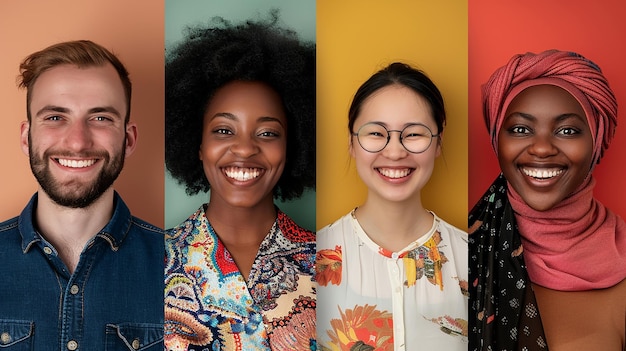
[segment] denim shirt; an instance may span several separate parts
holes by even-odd
[[[85,245],[74,273],[70,274],[69,270],[59,257],[56,249],[39,234],[34,224],[34,211],[37,205],[37,193],[33,196],[21,215],[0,224],[0,273],[3,281],[0,285],[0,350],[146,350],[163,350],[163,324],[164,318],[163,303],[164,239],[163,230],[132,216],[118,193],[114,194],[114,213],[109,223]]]

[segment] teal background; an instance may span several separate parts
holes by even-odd
[[[208,23],[213,17],[218,16],[235,23],[251,19],[267,19],[270,9],[276,8],[280,10],[280,26],[295,30],[302,40],[315,41],[316,8],[314,0],[165,0],[165,44],[166,50],[172,47],[183,38],[187,26]],[[204,203],[208,202],[209,198],[208,193],[201,193],[194,196],[188,196],[183,186],[179,185],[166,170],[165,181],[165,228],[170,228],[182,222],[199,208]],[[280,209],[291,217],[301,226],[310,230],[315,230],[315,191],[306,191],[301,198],[287,202],[276,202]]]

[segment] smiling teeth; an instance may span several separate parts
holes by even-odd
[[[540,170],[522,169],[523,173],[528,176],[539,179],[546,179],[555,177],[563,173],[563,169],[553,170]]]
[[[225,169],[226,175],[230,178],[234,179],[238,181],[247,181],[258,177],[261,173],[259,169],[253,168],[238,168],[233,167]]]
[[[96,163],[96,160],[74,160],[62,159],[58,159],[59,164],[60,164],[65,167],[74,168],[83,168],[88,167]]]
[[[405,177],[410,173],[410,169],[395,169],[379,168],[378,170],[382,175],[387,177],[390,178],[400,178]]]

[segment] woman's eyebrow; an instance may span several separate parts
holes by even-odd
[[[226,112],[220,112],[213,114],[210,118],[210,119],[214,119],[220,117],[222,117],[231,120],[236,120],[238,119],[234,114]]]
[[[556,121],[560,121],[559,122],[572,118],[578,119],[582,121],[586,122],[586,117],[580,116],[579,114],[575,113],[566,113],[558,116],[557,115]]]

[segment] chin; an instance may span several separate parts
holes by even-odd
[[[520,194],[521,197],[528,206],[534,210],[543,212],[549,210],[553,208],[563,201],[563,198],[555,197],[546,198],[545,196],[524,196]]]

